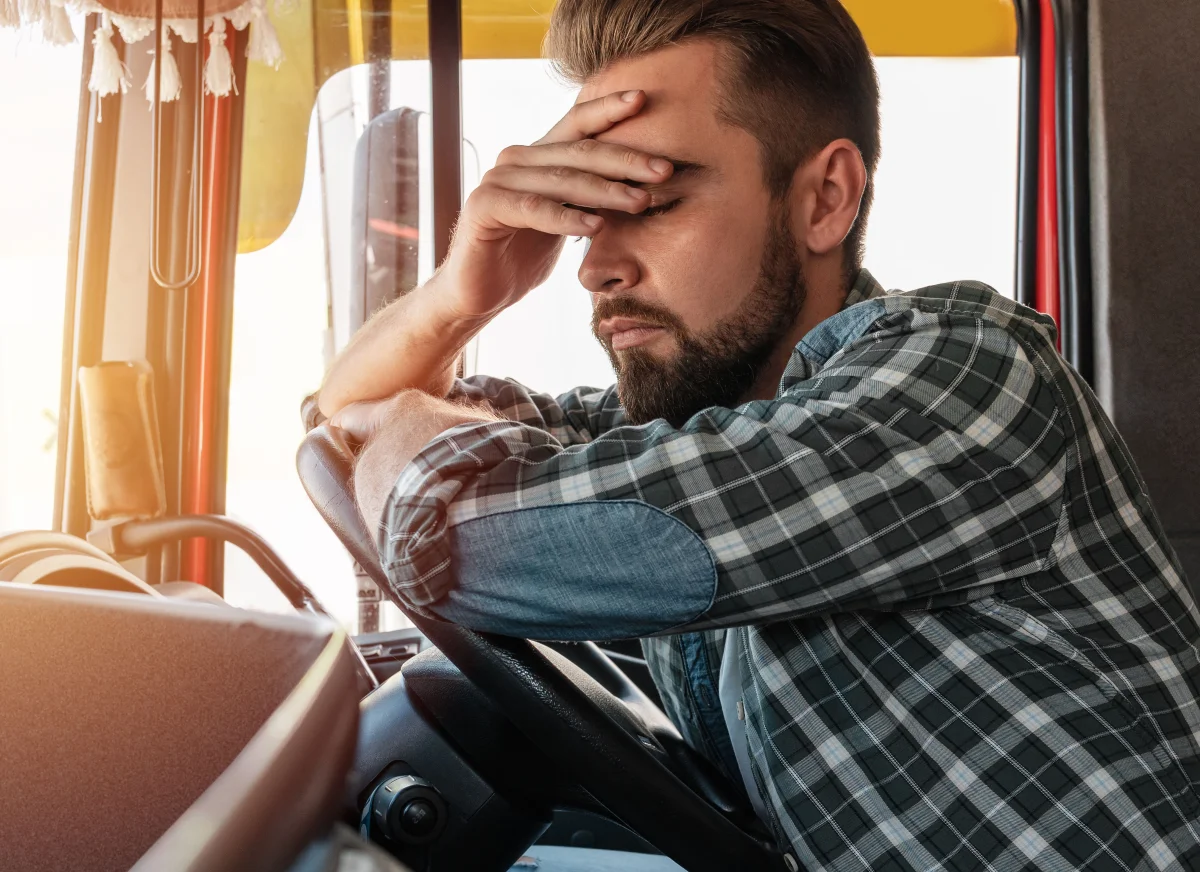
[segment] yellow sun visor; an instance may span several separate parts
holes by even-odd
[[[300,8],[292,14],[272,16],[286,58],[278,71],[253,62],[247,72],[243,159],[239,223],[239,252],[262,249],[281,235],[291,220],[299,200],[303,181],[309,123],[317,88],[336,72],[364,61],[376,3],[371,0],[300,0]],[[1017,52],[1017,25],[1013,0],[843,0],[876,56],[967,57],[1011,56]],[[554,0],[462,0],[463,54],[466,59],[534,58],[539,56]],[[392,0],[390,7],[392,58],[400,61],[428,57],[426,3],[422,0]]]

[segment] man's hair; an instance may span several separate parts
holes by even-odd
[[[581,85],[618,61],[643,55],[691,39],[711,39],[721,47],[724,57],[719,116],[751,133],[760,143],[765,183],[774,198],[786,195],[796,169],[836,138],[847,137],[859,147],[868,175],[857,222],[845,242],[845,263],[848,276],[861,267],[865,226],[873,194],[873,178],[879,155],[879,93],[874,67],[860,30],[838,0],[559,0],[553,10],[545,52],[565,77]]]

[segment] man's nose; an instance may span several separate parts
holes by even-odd
[[[621,246],[614,229],[606,226],[594,237],[588,240],[588,248],[578,273],[581,284],[592,294],[610,293],[629,289],[637,285],[640,279],[640,273],[636,260]]]

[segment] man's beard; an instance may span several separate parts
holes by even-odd
[[[733,315],[702,334],[691,334],[673,312],[627,297],[604,298],[594,307],[592,329],[607,352],[618,377],[618,393],[630,424],[642,424],[662,417],[676,429],[706,407],[732,407],[744,402],[781,342],[796,323],[808,291],[790,230],[787,209],[776,211],[764,250],[755,286]],[[671,331],[678,345],[678,352],[665,362],[638,348],[624,351],[620,358],[597,330],[600,321],[615,317],[633,318]]]

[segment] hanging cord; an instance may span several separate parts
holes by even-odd
[[[204,76],[205,70],[203,44],[198,37],[196,44],[196,62],[194,82],[194,125],[192,133],[192,161],[186,232],[185,276],[178,280],[169,278],[160,261],[161,247],[162,103],[172,98],[164,93],[164,71],[170,51],[169,45],[170,35],[166,33],[163,18],[163,0],[155,0],[155,32],[159,48],[156,52],[156,61],[161,57],[163,61],[154,63],[152,110],[152,234],[150,260],[151,278],[165,290],[179,290],[189,287],[199,279],[201,268],[202,227],[204,110]],[[197,34],[203,35],[205,27],[205,0],[197,0]]]

